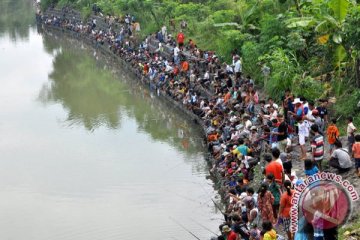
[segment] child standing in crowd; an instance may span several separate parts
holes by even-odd
[[[307,156],[306,153],[306,145],[305,147],[306,142],[306,138],[308,135],[308,125],[307,120],[304,120],[303,117],[298,116],[297,118],[298,126],[298,133],[301,156],[301,160],[305,160]]]
[[[311,176],[319,172],[319,170],[316,165],[314,165],[313,161],[309,159],[307,159],[304,161],[305,175],[307,176]]]
[[[264,233],[264,235],[263,240],[275,240],[277,239],[277,235],[275,230],[274,230],[271,222],[269,221],[264,221],[262,225]]]
[[[313,160],[315,164],[316,164],[320,171],[322,171],[322,162],[324,155],[324,143],[323,136],[319,133],[319,129],[318,125],[315,124],[311,126],[311,130],[314,134],[314,136],[311,142],[312,154]]]
[[[284,188],[287,190],[281,196],[279,213],[281,214],[279,215],[282,221],[282,223],[284,227],[284,232],[286,232],[288,237],[288,240],[292,240],[293,238],[292,234],[290,230],[290,222],[291,224],[290,211],[292,206],[291,201],[294,190],[291,189],[292,184],[291,181],[287,180],[284,183]]]
[[[339,135],[339,131],[336,125],[337,120],[336,119],[332,119],[331,123],[328,127],[326,132],[327,136],[327,139],[330,146],[330,156],[332,153],[334,148],[334,144],[337,139],[338,139]]]
[[[269,190],[273,196],[274,197],[274,201],[273,206],[272,204],[274,217],[276,219],[278,215],[279,205],[280,207],[280,201],[281,191],[280,187],[276,182],[273,174],[271,173],[266,176],[268,184],[269,184]]]
[[[355,135],[355,142],[352,147],[352,155],[355,160],[355,164],[356,172],[357,176],[360,177],[360,135],[356,134],[358,135]]]

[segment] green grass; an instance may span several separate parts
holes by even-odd
[[[339,240],[345,240],[352,239],[351,237],[355,237],[353,239],[359,239],[360,237],[360,220],[358,215],[352,222],[351,224],[347,224],[341,228],[340,227],[339,234]],[[356,231],[357,235],[353,236],[355,235],[348,234],[353,232]]]

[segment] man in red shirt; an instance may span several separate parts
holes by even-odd
[[[182,50],[184,44],[185,38],[185,36],[183,32],[181,31],[180,31],[177,36],[177,41],[180,49]]]
[[[225,225],[222,227],[222,231],[226,237],[227,240],[236,240],[237,238],[237,237],[236,233],[232,231],[230,227],[227,225]]]
[[[282,185],[284,178],[284,176],[283,167],[281,163],[279,163],[278,156],[272,156],[275,158],[273,158],[270,156],[264,156],[264,160],[268,163],[265,168],[265,174],[266,176],[271,173],[274,175],[275,179],[275,180],[278,184]]]

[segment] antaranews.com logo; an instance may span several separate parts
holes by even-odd
[[[291,232],[296,233],[299,229],[299,218],[305,219],[309,223],[313,225],[314,229],[330,229],[345,224],[350,215],[352,208],[352,202],[359,200],[359,196],[353,185],[347,180],[343,181],[342,177],[334,173],[321,172],[311,176],[307,177],[307,179],[296,187],[292,200],[291,217]]]

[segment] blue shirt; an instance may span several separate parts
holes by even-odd
[[[241,145],[237,147],[237,149],[243,156],[247,156],[249,149],[246,145]]]

